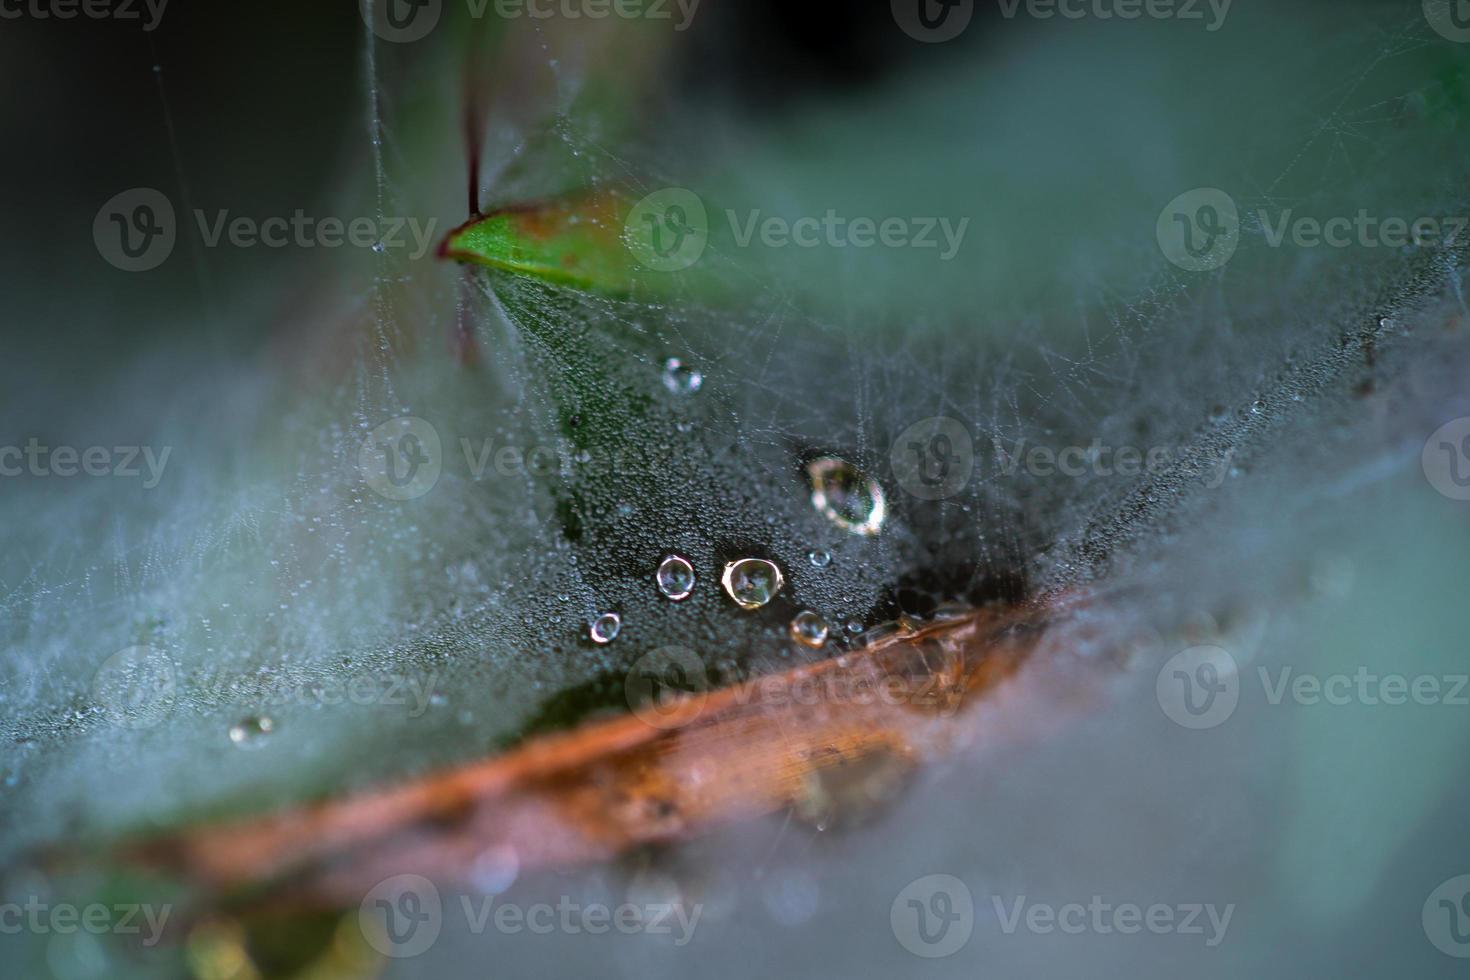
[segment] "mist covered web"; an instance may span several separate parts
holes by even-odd
[[[1113,612],[1084,618],[1095,645],[1066,630],[1076,653],[1110,652],[1133,629],[1166,633],[1191,614],[1220,615],[1302,577],[1314,554],[1285,533],[1311,534],[1322,499],[1412,462],[1449,402],[1462,334],[1458,248],[1272,248],[1250,214],[1464,214],[1462,63],[1414,12],[1394,11],[1301,47],[1320,15],[1305,12],[1272,40],[1106,34],[1116,45],[1105,70],[1091,55],[1092,35],[1000,41],[994,59],[935,56],[849,106],[793,106],[766,119],[726,114],[721,92],[644,92],[634,126],[584,106],[600,70],[588,48],[537,27],[484,106],[482,203],[486,208],[608,185],[637,198],[671,185],[694,190],[720,226],[725,214],[971,217],[963,247],[952,262],[920,249],[744,249],[715,234],[699,265],[721,300],[681,287],[652,299],[661,272],[641,271],[631,300],[384,251],[313,271],[316,298],[292,314],[290,355],[249,372],[188,382],[157,439],[175,445],[175,477],[152,496],[41,499],[6,569],[8,739],[12,845],[252,808],[394,778],[497,750],[534,724],[567,721],[557,695],[583,689],[594,706],[617,701],[626,670],[650,649],[687,646],[721,679],[834,653],[902,614],[925,616],[944,603],[1068,595],[1112,571]],[[459,68],[439,74],[368,36],[365,147],[349,156],[368,193],[343,192],[364,213],[441,215],[444,229],[464,218]],[[1197,186],[1228,189],[1243,217],[1238,253],[1211,273],[1181,271],[1161,255],[1154,224],[1168,200]],[[367,486],[359,457],[377,427],[404,416],[425,420],[438,438],[439,477],[428,492],[400,501]],[[935,416],[954,420],[973,442],[972,477],[936,500],[914,495],[893,468],[901,434]],[[888,514],[876,536],[853,534],[813,506],[806,465],[837,456],[882,487]],[[99,696],[92,675],[109,655],[138,645],[174,684],[153,715]],[[1014,462],[1027,449],[1094,446],[1167,451],[1152,473],[1048,473]],[[757,612],[739,611],[718,586],[721,566],[743,556],[776,562],[788,584]],[[1217,42],[1270,69],[1196,87],[1186,66]],[[668,553],[686,556],[698,576],[693,595],[676,603],[657,594],[652,572]],[[802,608],[820,613],[833,637],[819,652],[791,641],[787,623]],[[358,677],[377,702],[328,704],[325,691]],[[612,643],[592,643],[589,625],[609,611],[622,619]],[[92,535],[51,533],[105,508]],[[229,733],[262,716],[272,723],[264,737]]]

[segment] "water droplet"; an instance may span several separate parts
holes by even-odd
[[[831,561],[831,554],[822,550],[813,550],[808,552],[808,559],[813,567],[822,568],[827,567]]]
[[[820,648],[827,639],[829,630],[826,623],[819,614],[809,610],[804,610],[796,615],[790,622],[790,633],[796,641],[813,648]]]
[[[659,566],[655,576],[657,586],[661,594],[670,599],[677,601],[687,598],[692,592],[696,577],[691,563],[680,555],[668,555]]]
[[[670,357],[665,361],[663,371],[663,382],[670,391],[679,394],[692,394],[700,389],[703,379],[702,373],[679,359]]]
[[[886,517],[886,500],[881,486],[850,463],[837,457],[828,456],[816,459],[807,464],[806,470],[812,489],[812,502],[818,511],[838,526],[857,534],[872,535],[879,531]]]
[[[372,242],[371,249],[376,253],[383,254],[386,250],[386,244],[380,240]]]
[[[590,637],[596,644],[607,644],[613,641],[621,630],[621,616],[617,613],[610,612],[599,615],[590,626]]]
[[[274,720],[268,716],[252,716],[242,720],[230,727],[228,734],[231,742],[243,748],[258,748],[275,728]]]
[[[520,866],[519,854],[515,848],[508,844],[492,845],[473,859],[470,870],[470,881],[480,892],[488,894],[499,894],[507,890],[519,876]]]
[[[722,585],[727,594],[743,609],[752,610],[767,604],[784,586],[784,577],[778,566],[768,560],[752,558],[746,558],[725,564],[722,576]]]

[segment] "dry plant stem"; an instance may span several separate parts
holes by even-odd
[[[637,845],[678,840],[729,823],[798,806],[822,773],[883,755],[910,768],[956,747],[986,694],[1013,675],[1040,637],[1042,612],[988,607],[905,635],[894,635],[842,656],[663,705],[656,725],[635,713],[533,740],[503,755],[433,774],[405,785],[242,822],[211,825],[143,843],[133,853],[147,863],[171,868],[209,889],[223,892],[274,882],[296,898],[316,902],[355,902],[381,878],[406,871],[463,883],[476,857],[493,846],[512,849],[521,869],[603,860]]]

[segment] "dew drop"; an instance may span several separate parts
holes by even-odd
[[[827,567],[831,561],[831,554],[822,550],[813,550],[808,552],[808,559],[813,567],[822,568]]]
[[[778,566],[768,560],[752,558],[745,558],[725,564],[721,580],[724,590],[742,609],[751,610],[764,606],[784,587],[784,577]]]
[[[663,383],[672,392],[679,394],[692,394],[700,389],[703,381],[702,373],[679,359],[671,357],[665,361],[663,369]]]
[[[793,639],[809,647],[820,648],[827,639],[829,630],[826,623],[819,614],[809,610],[804,610],[796,615],[791,621],[789,629]]]
[[[667,598],[677,601],[687,598],[692,592],[696,577],[691,563],[680,555],[669,555],[660,563],[655,576],[659,592]]]
[[[276,727],[272,718],[263,715],[245,718],[230,727],[228,734],[231,742],[243,748],[258,748]]]
[[[616,638],[621,628],[621,618],[618,613],[610,612],[599,615],[590,626],[590,637],[596,644],[608,644]]]
[[[874,535],[880,530],[886,517],[886,500],[881,486],[856,467],[841,458],[828,456],[816,459],[807,464],[806,470],[812,490],[811,500],[816,509],[839,527],[857,534]]]

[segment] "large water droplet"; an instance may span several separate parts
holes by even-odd
[[[700,389],[703,379],[702,373],[679,359],[671,357],[665,361],[662,375],[665,386],[672,392],[679,394],[692,394]]]
[[[809,610],[804,610],[796,615],[790,622],[790,633],[796,641],[813,648],[820,648],[828,638],[829,629],[827,624],[819,614]]]
[[[767,604],[784,586],[784,577],[777,565],[767,559],[745,558],[725,564],[722,576],[722,585],[727,594],[743,609],[752,610]]]
[[[872,535],[879,531],[886,517],[886,499],[881,486],[856,467],[841,458],[828,456],[816,459],[807,464],[806,469],[812,490],[812,502],[818,511],[838,526],[857,534]]]
[[[661,562],[656,573],[656,584],[661,594],[672,600],[681,600],[687,598],[692,592],[696,578],[691,563],[680,555],[670,555]]]
[[[272,718],[263,715],[245,718],[230,727],[228,734],[230,739],[234,744],[243,748],[258,748],[263,744],[266,738],[274,729],[275,725]]]
[[[621,630],[621,618],[619,614],[614,612],[600,614],[592,623],[589,631],[591,639],[598,644],[607,644],[613,641]]]

